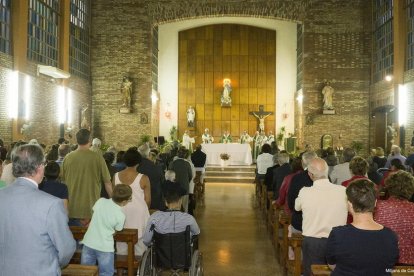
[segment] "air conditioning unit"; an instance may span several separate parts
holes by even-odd
[[[63,78],[65,79],[70,77],[71,76],[70,73],[60,69],[52,66],[42,65],[38,65],[38,76],[40,72],[40,74],[43,74],[49,76],[53,78]]]

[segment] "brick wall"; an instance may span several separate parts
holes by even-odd
[[[370,1],[317,1],[307,12],[304,24],[304,45],[303,93],[304,97],[302,118],[304,126],[303,131],[303,144],[310,144],[319,149],[321,136],[330,133],[334,138],[333,146],[349,146],[352,141],[358,141],[363,143],[366,150],[368,148],[369,132],[369,106],[370,52],[371,37],[370,28]],[[333,104],[335,108],[336,115],[322,115],[323,99],[322,91],[325,81],[330,81],[335,91],[333,98]]]
[[[0,62],[2,65],[0,68],[0,100],[0,136],[8,145],[12,140],[20,139],[29,140],[35,137],[41,143],[48,145],[56,143],[60,133],[59,124],[57,120],[57,96],[58,86],[63,84],[60,80],[51,80],[51,78],[42,75],[37,77],[37,64],[33,63],[29,61],[26,70],[19,75],[22,80],[26,74],[31,77],[32,90],[30,119],[31,125],[30,131],[25,135],[19,134],[20,128],[25,121],[20,118],[16,123],[15,131],[13,134],[13,121],[7,117],[7,92],[8,74],[12,71],[13,61],[11,56],[0,54]],[[72,89],[73,95],[73,124],[73,136],[79,128],[79,110],[81,105],[85,102],[90,102],[90,86],[89,82],[83,79],[72,76],[67,82],[66,86]],[[75,143],[75,138],[70,141]],[[22,88],[18,88],[22,94]]]
[[[361,141],[368,148],[369,132],[369,80],[371,35],[370,30],[370,1],[361,0],[343,1],[338,0],[320,1],[250,1],[246,2],[224,1],[174,1],[170,0],[154,1],[137,1],[127,0],[111,1],[97,0],[92,2],[92,79],[93,123],[96,134],[102,137],[106,143],[125,146],[135,144],[140,134],[147,133],[156,134],[158,127],[156,121],[151,124],[141,124],[139,119],[142,112],[148,114],[150,123],[157,107],[151,103],[151,25],[196,17],[215,16],[253,16],[277,18],[304,22],[304,65],[303,76],[304,112],[302,120],[311,114],[314,124],[303,122],[304,128],[297,131],[303,131],[304,142],[318,147],[322,134],[331,134],[334,139],[334,145],[348,145],[353,141]],[[123,75],[129,75],[134,82],[133,95],[133,114],[119,114],[118,110],[121,104],[119,89]],[[335,90],[334,101],[337,115],[322,115],[322,99],[321,90],[326,79],[330,81]]]

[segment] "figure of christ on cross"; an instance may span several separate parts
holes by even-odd
[[[259,121],[259,130],[260,132],[264,132],[264,125],[265,127],[264,120],[265,118],[273,114],[273,112],[269,112],[262,110],[264,109],[263,105],[259,105],[259,111],[255,111],[249,112],[249,114],[255,116]]]

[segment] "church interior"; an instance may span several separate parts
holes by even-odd
[[[385,156],[392,155],[394,145],[405,158],[414,154],[414,0],[239,0],[116,0],[0,0],[0,138],[8,152],[13,142],[35,140],[47,149],[63,137],[71,145],[77,143],[76,134],[80,129],[89,129],[92,138],[100,138],[102,150],[124,151],[146,142],[159,153],[168,145],[187,142],[191,151],[201,143],[207,153],[206,183],[202,201],[197,204],[194,215],[200,227],[200,250],[203,254],[204,275],[302,275],[303,267],[288,256],[289,252],[300,259],[301,242],[288,235],[289,218],[283,216],[283,208],[274,204],[269,189],[260,178],[258,157],[263,145],[255,142],[262,133],[277,148],[288,153],[292,160],[301,153],[312,150],[319,154],[329,148],[342,160],[348,147],[367,160],[375,155],[375,149],[381,148]],[[395,267],[414,264],[413,241],[411,237],[411,262],[394,262]],[[247,143],[245,155],[229,150],[234,143],[239,147]],[[330,268],[323,266],[315,269],[314,275],[330,275],[322,270]],[[405,164],[411,175],[414,160]],[[414,203],[410,203],[409,212],[414,215]],[[249,134],[246,143],[242,133]],[[226,132],[230,138],[223,138]]]

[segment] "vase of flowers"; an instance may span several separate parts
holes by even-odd
[[[228,162],[229,158],[230,160],[230,155],[227,153],[222,153],[220,154],[221,162],[221,167],[223,167],[227,166]]]

